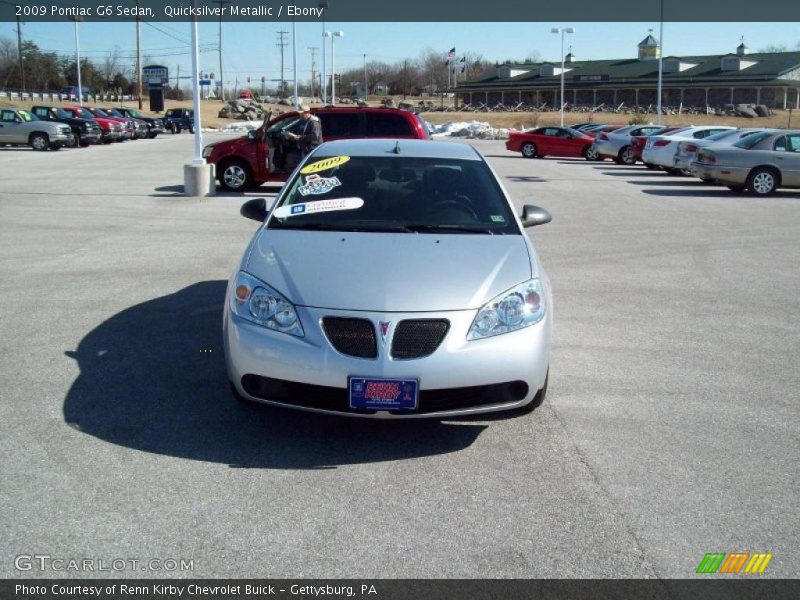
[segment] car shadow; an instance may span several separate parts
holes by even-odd
[[[602,174],[620,177],[636,176],[635,177],[652,177],[663,179],[671,176],[665,173],[657,171],[646,170],[630,168],[622,168],[618,169],[598,169]]]
[[[82,339],[77,349],[64,354],[77,361],[81,372],[67,393],[63,408],[64,421],[74,429],[110,443],[145,452],[225,464],[240,468],[298,469],[323,469],[346,465],[407,459],[450,453],[469,447],[487,425],[446,423],[436,420],[388,421],[327,416],[236,401],[230,394],[223,352],[221,327],[226,281],[201,281],[168,295],[143,302],[119,312],[97,326]]]
[[[216,189],[215,196],[222,197],[243,198],[247,198],[252,195],[261,196],[276,193],[279,189],[270,190],[262,188],[255,188],[251,189],[246,192],[231,192],[218,187]],[[151,197],[163,198],[180,197],[184,196],[184,185],[168,185],[154,188],[154,191],[159,193],[148,194]]]
[[[505,179],[515,182],[520,183],[540,183],[545,181],[543,178],[535,176],[506,176]]]
[[[655,186],[678,187],[695,187],[708,188],[714,184],[705,183],[696,178],[688,177],[679,178],[673,177],[667,177],[662,180],[654,181],[641,181],[643,180],[629,181],[628,183],[641,186]]]

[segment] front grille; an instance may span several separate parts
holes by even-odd
[[[378,411],[349,408],[348,388],[341,388],[300,383],[247,374],[241,380],[242,386],[249,395],[259,398],[299,407],[362,414],[373,414]],[[486,405],[516,402],[527,397],[529,389],[524,381],[512,381],[504,383],[470,387],[423,390],[419,391],[419,408],[415,411],[389,411],[394,414],[425,413],[473,408]]]
[[[391,349],[392,357],[399,359],[414,359],[430,355],[435,351],[444,339],[449,329],[449,321],[441,319],[421,319],[417,320],[404,320],[399,322],[394,331]]]
[[[323,321],[323,328],[327,337],[334,348],[342,354],[362,358],[377,358],[377,347],[375,329],[371,321],[364,319],[355,318],[325,317]]]

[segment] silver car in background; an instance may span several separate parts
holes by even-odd
[[[6,144],[11,145],[27,145],[38,151],[57,150],[72,142],[72,132],[70,126],[64,123],[41,120],[28,110],[11,108],[3,108],[0,112],[0,145]]]
[[[702,148],[710,146],[729,146],[750,135],[769,130],[762,128],[741,128],[722,131],[701,139],[685,140],[678,142],[674,158],[674,168],[679,170],[686,175],[693,175],[691,168],[691,164],[695,159],[698,151]]]
[[[631,145],[632,137],[639,136],[648,136],[663,129],[665,126],[649,124],[650,125],[632,125],[620,128],[610,132],[599,133],[595,139],[595,147],[601,158],[607,157],[611,158],[619,164],[632,165],[636,163],[636,156]]]
[[[758,197],[773,194],[779,187],[800,188],[800,130],[775,130],[755,134],[744,138],[729,147],[710,147],[701,149],[691,167],[694,173],[702,179],[713,179],[735,191],[747,190]]]
[[[443,417],[538,406],[547,388],[553,314],[552,287],[524,228],[551,221],[545,210],[526,204],[520,218],[493,170],[477,150],[466,144],[384,139],[335,141],[321,145],[294,171],[267,214],[264,199],[254,199],[242,205],[242,214],[261,222],[227,288],[223,332],[227,369],[235,397],[311,411],[362,417],[395,418]]]

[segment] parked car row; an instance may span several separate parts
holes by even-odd
[[[64,147],[85,147],[91,144],[119,142],[127,140],[148,138],[152,139],[168,130],[163,119],[146,117],[135,109],[118,107],[106,108],[95,107],[36,105],[29,110],[16,108],[3,108],[0,112],[0,144],[15,145],[27,145],[38,151],[58,150]]]

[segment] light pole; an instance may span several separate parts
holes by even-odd
[[[331,39],[331,105],[335,105],[336,96],[335,95],[335,42],[335,37],[344,37],[344,32],[340,30],[336,31],[325,32],[325,37],[330,37]]]
[[[329,4],[327,0],[320,0],[319,7],[321,9],[322,25],[322,34],[323,38],[322,43],[322,61],[321,84],[322,101],[323,105],[327,104],[327,83],[326,60],[325,39],[326,35],[325,24],[325,12],[327,11]]]
[[[292,25],[292,41],[293,63],[293,77],[294,81],[293,85],[294,105],[295,109],[299,107],[298,88],[297,58],[296,31],[296,22],[293,18]]]
[[[82,92],[81,75],[80,57],[79,46],[79,40],[78,23],[80,19],[79,17],[73,17],[75,37],[76,55],[77,85],[78,83],[78,97],[79,105],[83,106]]]
[[[660,27],[658,45],[658,59],[659,63],[658,74],[658,88],[657,92],[658,96],[657,101],[657,124],[661,124],[662,120],[663,67],[663,34],[664,12],[664,1],[661,0],[660,5]]]
[[[364,100],[366,101],[368,96],[368,92],[367,71],[367,54],[365,53],[363,54],[364,64]]]
[[[564,72],[565,68],[564,45],[565,34],[575,34],[575,27],[567,27],[565,28],[552,28],[550,32],[561,35],[561,51],[560,96],[560,125],[564,127],[564,108],[565,86],[565,74]]]

